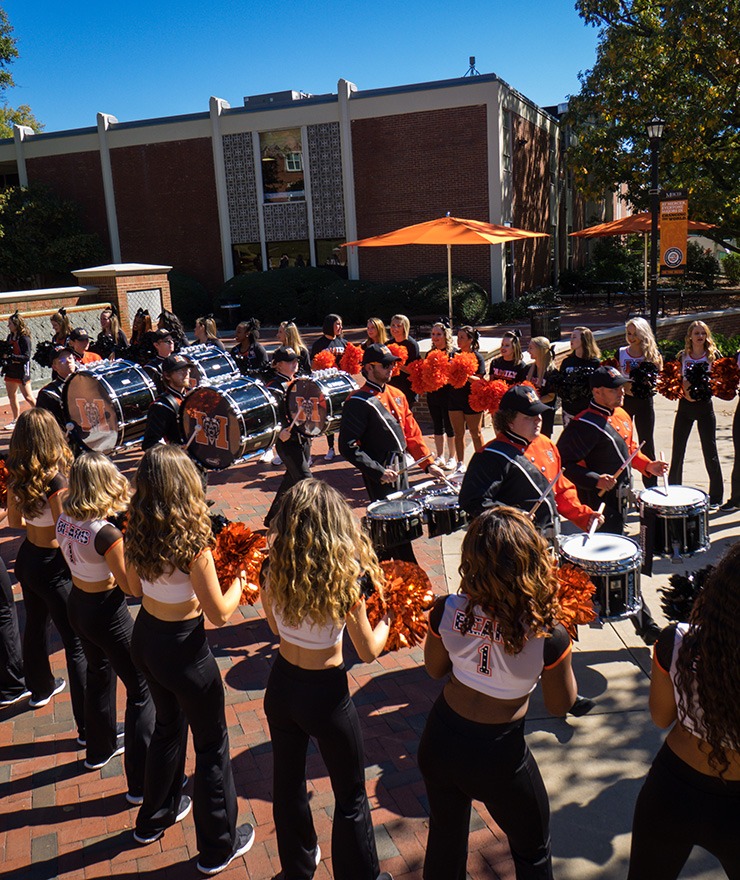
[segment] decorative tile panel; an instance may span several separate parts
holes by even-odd
[[[340,131],[338,122],[308,125],[307,133],[314,229],[316,239],[335,238],[345,237]]]
[[[279,241],[307,240],[308,236],[307,207],[305,202],[300,202],[267,204],[263,206],[264,214],[265,238],[266,242]]]
[[[223,135],[223,147],[231,240],[233,244],[259,242],[258,204],[252,136],[251,132]]]

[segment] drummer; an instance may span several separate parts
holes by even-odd
[[[285,466],[286,472],[264,520],[266,528],[275,514],[280,499],[287,490],[297,483],[312,476],[309,464],[311,439],[299,431],[291,416],[287,404],[287,387],[298,371],[300,360],[299,354],[290,346],[280,346],[272,352],[272,375],[266,379],[266,386],[275,393],[280,405],[280,419],[282,427],[275,444],[280,458]]]
[[[339,438],[340,452],[361,471],[369,497],[373,501],[384,499],[391,493],[409,487],[405,464],[406,450],[425,472],[437,478],[444,478],[444,471],[432,463],[433,459],[402,391],[387,384],[398,358],[385,345],[371,344],[363,353],[362,368],[365,384],[349,396],[343,407]],[[416,562],[411,543],[407,542],[379,552],[379,557]]]
[[[460,506],[473,518],[489,508],[501,505],[512,506],[532,515],[533,521],[546,538],[554,539],[560,514],[587,531],[595,518],[602,524],[604,518],[579,500],[576,488],[568,478],[561,474],[552,488],[548,488],[561,469],[561,460],[556,446],[541,431],[543,413],[548,412],[548,406],[542,403],[533,387],[516,384],[504,394],[494,417],[495,437],[481,451],[474,454],[464,478],[460,492]]]
[[[596,506],[603,500],[605,507],[605,520],[599,527],[599,531],[622,535],[624,528],[633,465],[640,473],[661,476],[668,471],[667,462],[651,460],[639,450],[630,465],[624,467],[628,458],[637,448],[633,435],[632,419],[623,408],[624,386],[629,381],[614,367],[602,366],[589,375],[591,399],[588,407],[570,421],[558,440],[558,446],[566,474],[577,486],[579,495],[583,502]],[[643,600],[642,606],[632,619],[636,631],[647,645],[653,645],[661,631],[655,622]]]
[[[51,364],[54,378],[37,393],[36,406],[50,411],[64,432],[67,422],[64,412],[64,406],[62,396],[62,389],[66,380],[77,369],[77,362],[74,352],[71,347],[66,345],[56,347],[53,352]]]
[[[165,442],[180,445],[184,443],[178,419],[179,409],[185,394],[189,387],[191,359],[179,354],[171,354],[163,360],[162,367],[164,390],[149,406],[144,436],[141,444],[144,451],[161,442]]]
[[[150,337],[156,354],[155,358],[152,359],[146,363],[145,370],[155,383],[160,394],[164,389],[162,366],[165,360],[171,355],[175,353],[175,341],[171,331],[165,328],[161,328],[153,332]]]
[[[103,359],[99,355],[89,350],[90,340],[88,333],[84,328],[77,327],[70,332],[68,339],[68,345],[71,348],[78,363],[85,365],[101,361]]]

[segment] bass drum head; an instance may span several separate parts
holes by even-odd
[[[220,383],[226,379],[233,378],[240,376],[240,372],[235,362],[231,356],[214,345],[196,345],[182,348],[179,354],[187,357],[193,362],[190,371],[191,379],[199,386],[206,384]]]
[[[640,547],[634,540],[620,535],[597,532],[584,542],[584,534],[561,536],[560,541],[560,553],[566,560],[583,567],[588,571],[609,570],[619,570],[624,564],[628,564],[639,558],[641,554]]]
[[[347,398],[358,386],[348,374],[340,372],[328,372],[324,375],[318,374],[308,377],[298,377],[289,386],[287,392],[287,404],[291,418],[296,418],[296,426],[304,435],[312,437],[331,432],[337,428],[340,422],[342,408]]]

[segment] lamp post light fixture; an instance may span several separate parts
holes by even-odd
[[[658,165],[660,142],[664,132],[665,122],[656,116],[647,124],[646,128],[651,150],[651,184],[649,192],[650,196],[651,226],[650,279],[650,326],[655,334],[657,329],[658,301],[657,281],[658,277],[658,249],[659,227],[659,192]]]

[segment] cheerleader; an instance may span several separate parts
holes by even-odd
[[[205,344],[214,346],[220,350],[225,352],[225,347],[223,343],[219,338],[215,320],[212,314],[195,319],[194,333],[196,344]]]
[[[146,678],[155,705],[156,721],[146,760],[143,801],[136,820],[134,839],[143,846],[159,840],[167,829],[190,813],[191,799],[181,794],[189,726],[192,733],[196,758],[193,805],[199,859],[196,867],[206,875],[218,874],[254,844],[254,829],[248,823],[237,827],[237,804],[226,723],[224,688],[220,672],[206,639],[204,614],[214,626],[225,626],[237,606],[243,586],[238,577],[221,592],[211,550],[213,538],[202,486],[195,466],[183,450],[171,445],[157,445],[146,452],[137,470],[125,542],[126,573],[131,595],[142,596],[142,605],[135,622],[132,639],[132,658]]]
[[[368,620],[363,592],[366,586],[382,585],[383,576],[368,538],[340,494],[321,480],[307,479],[293,486],[283,498],[269,529],[271,564],[262,591],[263,608],[271,629],[281,640],[266,688],[265,707],[273,749],[273,812],[283,878],[312,878],[322,856],[311,815],[306,783],[306,754],[310,736],[315,739],[326,765],[335,799],[331,852],[335,880],[392,880],[389,874],[380,872],[366,789],[362,737],[358,715],[349,694],[342,639],[345,627],[362,662],[371,662],[383,651],[389,632],[389,617],[382,618],[373,629]]]
[[[521,346],[521,331],[517,330],[507,331],[503,334],[500,349],[500,356],[491,360],[489,375],[491,380],[500,379],[510,385],[520,383],[525,379],[528,368],[524,361]]]
[[[128,346],[128,340],[120,325],[118,317],[113,308],[106,308],[100,314],[100,319],[101,330],[98,335],[92,350],[103,358],[114,358]]]
[[[466,426],[471,436],[475,452],[479,452],[483,446],[483,441],[481,428],[483,413],[473,411],[469,401],[472,382],[485,376],[485,361],[479,350],[479,332],[471,326],[462,326],[457,333],[457,345],[460,353],[471,353],[476,357],[478,366],[475,375],[460,389],[449,386],[449,416],[454,432],[454,438],[458,463],[456,472],[464,473],[466,469],[464,462],[465,446],[465,432]]]
[[[21,641],[17,615],[10,577],[3,559],[0,557],[0,708],[8,707],[31,697],[31,693],[26,686],[23,670]],[[7,517],[7,511],[0,514],[0,523]]]
[[[649,703],[652,719],[659,728],[671,728],[651,767],[637,800],[633,821],[628,880],[673,880],[679,876],[695,845],[717,857],[728,878],[740,878],[740,668],[737,646],[740,636],[740,544],[734,544],[705,581],[688,622],[667,627],[658,638],[653,656]]]
[[[731,491],[730,498],[722,507],[723,510],[733,511],[740,507],[740,401],[739,401],[734,414],[732,426],[732,435],[734,455],[734,459],[731,477]],[[736,354],[736,361],[740,369],[740,350]]]
[[[562,362],[560,368],[560,378],[561,386],[565,386],[567,380],[563,378],[580,371],[588,374],[601,365],[601,352],[590,329],[586,327],[576,327],[571,333],[570,342],[572,351]],[[584,393],[577,396],[561,393],[563,428],[567,425],[570,420],[588,407],[590,400],[590,391],[587,379],[584,375],[582,386]]]
[[[528,352],[532,359],[532,363],[528,369],[525,380],[533,385],[537,389],[540,400],[548,406],[548,411],[542,414],[542,422],[541,433],[549,439],[553,435],[555,414],[557,407],[557,396],[556,387],[558,372],[553,365],[554,358],[553,347],[548,339],[542,335],[531,339],[528,348]]]
[[[56,524],[56,535],[63,555],[71,571],[73,585],[67,605],[70,622],[80,638],[87,661],[85,705],[86,756],[85,767],[91,770],[101,769],[115,756],[124,752],[124,767],[128,784],[127,799],[130,804],[141,804],[143,800],[145,759],[154,724],[154,708],[144,676],[134,665],[130,653],[133,624],[124,593],[128,591],[122,534],[107,518],[128,508],[129,483],[109,459],[98,453],[86,452],[73,463],[69,477],[69,490],[62,502],[63,511]],[[119,736],[116,720],[116,695],[117,677],[121,679],[127,694],[124,733]]]
[[[427,392],[427,407],[432,421],[436,456],[434,464],[447,470],[454,470],[457,465],[456,455],[453,450],[455,433],[449,416],[449,395],[450,387],[447,383],[435,391]],[[432,345],[430,351],[444,351],[448,359],[452,357],[454,349],[450,329],[441,322],[432,325],[431,334]],[[445,446],[445,436],[447,440],[447,457],[444,456]]]
[[[31,691],[30,708],[42,708],[67,685],[63,678],[54,678],[49,661],[47,628],[50,617],[58,631],[65,651],[73,714],[77,725],[80,745],[85,744],[85,689],[86,663],[82,646],[69,621],[67,604],[72,587],[70,573],[56,539],[55,522],[61,513],[62,498],[67,486],[67,476],[72,460],[72,454],[61,430],[50,412],[35,408],[22,413],[11,437],[7,463],[8,475],[8,523],[11,528],[26,528],[26,536],[19,550],[14,570],[22,589],[26,619],[22,645],[23,663],[27,687]]]
[[[35,402],[31,392],[30,373],[30,362],[32,349],[30,332],[22,316],[17,311],[8,318],[8,333],[7,341],[10,345],[11,352],[5,361],[2,368],[5,381],[5,385],[12,413],[12,421],[5,425],[4,429],[10,431],[14,429],[19,413],[19,408],[16,398],[17,391],[20,390],[23,397],[32,408]]]
[[[147,309],[139,308],[135,314],[132,323],[132,334],[126,354],[127,359],[143,364],[156,355],[152,343],[152,336],[153,330],[151,318]]]
[[[72,329],[70,321],[67,315],[66,309],[62,307],[50,317],[50,322],[53,330],[53,334],[51,340],[55,346],[65,346],[69,335]]]
[[[369,345],[376,344],[386,344],[388,340],[388,336],[384,322],[380,318],[372,317],[368,319],[366,327],[367,333],[366,339],[362,342],[361,347],[364,351]]]
[[[663,362],[655,338],[647,321],[639,316],[628,321],[625,326],[626,346],[620,347],[618,353],[619,369],[625,377],[630,378],[635,369],[639,368],[634,378],[639,378],[642,363],[653,364],[656,369],[655,375],[662,370]],[[640,441],[644,442],[643,451],[650,459],[655,459],[654,433],[655,423],[654,398],[655,392],[655,382],[650,389],[649,383],[636,381],[625,386],[625,395],[623,407],[632,418]],[[650,476],[643,476],[644,487],[651,487],[657,485],[657,478]]]
[[[462,545],[460,592],[439,598],[431,611],[424,651],[426,671],[435,679],[450,677],[432,709],[419,745],[418,761],[428,795],[430,816],[428,841],[423,873],[424,880],[465,880],[471,805],[473,799],[483,802],[497,824],[507,833],[517,880],[552,879],[548,796],[537,765],[524,739],[524,721],[531,695],[541,678],[545,706],[552,713],[563,717],[576,701],[577,687],[571,664],[571,639],[558,621],[557,582],[546,542],[523,512],[504,506],[486,510],[471,523]]]
[[[692,397],[690,384],[686,377],[687,370],[696,364],[705,364],[710,372],[712,363],[720,356],[708,327],[703,321],[694,321],[689,326],[685,339],[685,350],[679,354],[683,378],[683,396],[679,401],[674,423],[669,482],[675,485],[682,484],[684,458],[688,439],[695,422],[697,424],[705,467],[709,476],[709,488],[710,510],[716,510],[723,503],[723,480],[716,442],[716,420],[711,395],[706,399],[696,400]]]
[[[269,369],[269,359],[266,349],[259,343],[260,323],[256,318],[252,318],[248,321],[240,322],[235,329],[235,339],[237,344],[231,349],[231,355],[234,359],[242,375],[253,375],[257,374],[261,376]]]
[[[324,318],[322,329],[322,336],[315,340],[311,348],[311,360],[320,352],[327,349],[332,352],[338,365],[346,347],[346,341],[343,335],[343,324],[340,316],[332,313]],[[335,457],[335,433],[326,434],[328,450],[325,456],[325,461],[332,461]]]
[[[417,341],[410,337],[410,322],[407,316],[398,313],[391,318],[390,327],[390,332],[394,343],[405,348],[408,354],[406,363],[400,366],[400,372],[398,376],[394,376],[392,384],[403,392],[407,399],[409,407],[413,407],[417,399],[417,395],[411,388],[411,384],[408,374],[408,364],[420,358],[420,350]]]
[[[298,375],[309,375],[311,372],[311,359],[307,348],[301,337],[300,333],[294,320],[281,322],[278,328],[277,335],[280,345],[285,347],[292,348],[299,356]]]
[[[164,308],[158,318],[157,330],[168,330],[175,342],[175,353],[179,352],[181,348],[185,347],[189,344],[187,338],[184,327],[180,319],[172,312]]]

